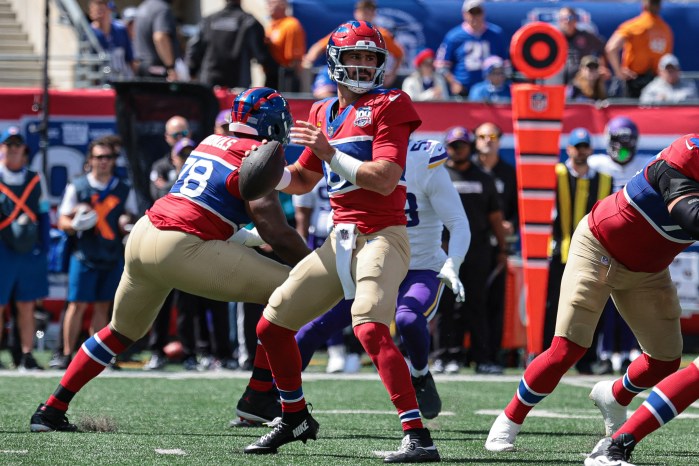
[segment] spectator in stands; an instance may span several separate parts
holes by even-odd
[[[126,28],[121,22],[112,19],[112,13],[109,7],[108,0],[90,0],[89,5],[89,15],[91,22],[91,27],[103,49],[109,54],[110,60],[110,71],[108,77],[110,81],[114,81],[124,79],[131,79],[134,75],[134,69],[132,44]]]
[[[580,68],[571,82],[566,88],[567,100],[586,101],[595,101],[607,99],[607,89],[606,80],[600,72],[600,63],[597,57],[590,55],[583,57],[580,63]]]
[[[610,73],[605,67],[604,56],[605,56],[603,39],[593,32],[589,30],[578,27],[579,18],[574,8],[570,6],[563,6],[558,13],[558,27],[567,39],[568,47],[567,59],[563,70],[553,78],[545,81],[550,84],[570,84],[580,69],[582,58],[588,56],[592,56],[596,57],[601,67],[600,71],[608,78]]]
[[[408,94],[414,101],[441,100],[448,98],[448,89],[446,81],[442,75],[437,73],[434,66],[434,61],[435,53],[431,48],[424,49],[415,56],[413,63],[416,70],[403,81],[402,90]]]
[[[443,73],[450,87],[451,95],[467,96],[472,86],[483,79],[483,62],[490,54],[508,59],[508,42],[499,26],[489,23],[485,21],[485,3],[481,0],[465,0],[462,6],[463,23],[450,30],[445,36],[438,50],[435,63],[437,70]]]
[[[404,56],[404,52],[402,48],[395,40],[392,33],[385,28],[375,25],[382,35],[386,43],[386,47],[389,53],[389,59],[387,63],[383,86],[389,89],[395,81]],[[375,0],[358,0],[355,4],[354,15],[354,19],[358,21],[365,21],[373,23],[376,15],[377,8],[377,4]],[[303,66],[308,69],[312,68],[315,61],[325,54],[326,47],[331,34],[331,33],[311,45],[302,62]]]
[[[64,320],[64,339],[63,356],[67,365],[77,345],[82,326],[83,316],[89,304],[93,304],[90,335],[107,325],[112,301],[123,270],[123,250],[124,224],[133,223],[138,214],[135,195],[128,182],[114,175],[117,155],[113,146],[102,139],[90,141],[87,156],[88,173],[67,185],[59,210],[58,228],[75,237],[74,250],[69,264],[68,305]]]
[[[598,172],[589,166],[587,160],[593,151],[591,134],[584,128],[575,128],[569,135],[566,148],[567,160],[556,165],[556,198],[553,213],[552,234],[549,244],[549,270],[545,314],[543,348],[547,349],[553,340],[563,272],[568,259],[568,250],[574,230],[583,217],[590,212],[596,201],[605,197],[611,193],[612,185],[612,177]],[[575,366],[580,372],[586,374],[593,373],[593,362],[596,358],[596,345],[593,344],[581,361]],[[595,341],[599,332],[595,332]]]
[[[177,175],[172,160],[171,150],[152,164],[150,175],[150,193],[153,200],[154,201],[167,194],[176,180]],[[172,117],[166,122],[164,138],[172,150],[177,142],[187,137],[190,133],[189,124],[186,118],[177,115]]]
[[[251,68],[251,60],[254,59],[268,71],[273,60],[266,45],[264,28],[254,17],[243,10],[239,0],[227,0],[224,9],[204,18],[200,23],[198,32],[189,42],[187,46],[186,62],[190,73],[198,82],[212,86],[221,86],[229,88],[249,87],[252,81]]]
[[[137,64],[137,75],[142,77],[166,79],[168,81],[174,81],[178,79],[178,74],[175,69],[177,60],[182,58],[176,35],[176,23],[171,8],[171,0],[144,0],[138,8],[135,23],[134,53]]]
[[[43,369],[35,360],[32,353],[34,345],[35,323],[34,317],[35,301],[48,295],[47,262],[50,222],[48,214],[49,208],[45,183],[41,175],[28,169],[27,145],[18,127],[12,126],[5,130],[0,137],[0,152],[5,154],[4,162],[0,166],[0,266],[2,270],[0,277],[0,343],[4,328],[3,317],[13,291],[17,309],[17,321],[22,355],[18,367],[21,371]]]
[[[133,43],[135,35],[135,21],[138,14],[138,10],[137,7],[128,7],[123,10],[121,17],[123,23],[126,28],[131,43]]]
[[[335,97],[337,94],[337,84],[330,78],[326,69],[324,69],[318,73],[314,81],[312,88],[312,92],[315,99],[321,100],[330,97]]]
[[[500,57],[494,56],[490,56],[483,61],[483,74],[484,80],[473,85],[470,90],[468,96],[468,100],[473,101],[496,103],[506,103],[511,101],[510,84],[506,74],[504,61]]]
[[[643,10],[639,16],[626,21],[619,26],[607,43],[605,48],[610,65],[619,84],[623,89],[623,94],[616,90],[614,95],[632,98],[639,98],[642,90],[654,77],[662,56],[673,51],[673,33],[669,26],[660,16],[661,0],[642,0]]]
[[[495,230],[499,241],[504,239],[502,211],[494,179],[474,164],[471,158],[473,139],[465,127],[453,127],[447,133],[445,139],[448,155],[447,168],[451,179],[458,193],[468,218],[471,230],[471,243],[464,262],[459,271],[459,278],[465,287],[466,302],[455,302],[453,293],[445,293],[442,298],[438,328],[439,336],[435,340],[436,359],[432,367],[432,372],[453,374],[458,373],[464,362],[463,345],[465,332],[470,329],[471,343],[471,357],[476,363],[476,371],[483,373],[498,373],[494,358],[497,348],[493,347],[492,320],[488,313],[486,295],[488,271],[492,270],[491,233]],[[505,251],[504,241],[500,246]]]
[[[680,63],[676,56],[669,54],[665,54],[660,60],[658,67],[658,76],[643,89],[640,98],[640,102],[645,104],[652,103],[679,103],[691,100],[697,99],[697,88],[694,80],[682,78]]]
[[[268,0],[267,4],[270,17],[270,21],[265,28],[265,33],[274,62],[268,71],[266,78],[266,86],[285,92],[299,92],[301,75],[302,71],[301,61],[306,50],[306,34],[300,22],[294,17],[287,14],[289,6],[287,0]]]

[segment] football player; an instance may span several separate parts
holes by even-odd
[[[274,289],[286,279],[290,269],[235,242],[236,231],[247,231],[238,226],[254,221],[261,236],[285,262],[295,264],[310,251],[303,240],[287,223],[275,191],[258,200],[247,202],[240,198],[238,170],[247,151],[264,139],[288,143],[292,120],[286,99],[275,90],[268,88],[247,89],[237,96],[232,106],[230,130],[234,136],[210,135],[191,152],[175,184],[167,195],[157,201],[133,227],[126,246],[124,272],[117,288],[111,322],[84,343],[67,369],[56,390],[45,403],[40,404],[30,421],[30,431],[37,432],[78,430],[74,424],[69,423],[65,414],[72,399],[83,386],[103,371],[110,361],[147,332],[167,295],[174,288],[215,300],[265,303]]]
[[[646,436],[669,422],[681,413],[691,404],[699,398],[699,357],[688,367],[669,376],[659,383],[652,391],[648,398],[618,430],[610,437],[601,439],[585,462],[585,466],[634,466],[629,461],[634,447]]]
[[[282,400],[282,418],[272,431],[244,449],[247,454],[272,454],[285,443],[315,439],[319,425],[307,410],[301,382],[301,358],[294,336],[301,327],[334,306],[341,298],[354,299],[351,308],[353,331],[376,367],[398,413],[405,436],[399,450],[388,455],[384,462],[416,462],[439,461],[439,455],[427,429],[423,426],[408,368],[390,334],[389,325],[393,318],[400,285],[408,270],[410,251],[405,217],[406,189],[403,175],[410,133],[422,123],[409,98],[403,91],[381,89],[386,65],[387,51],[382,35],[370,22],[351,21],[339,26],[332,34],[326,50],[329,74],[338,85],[337,97],[314,103],[307,121],[297,121],[291,132],[291,141],[306,147],[299,160],[287,169],[279,188],[290,194],[308,193],[325,174],[333,212],[334,229],[327,241],[294,268],[288,279],[273,293],[257,326],[257,334],[266,352]]]
[[[457,274],[466,254],[470,241],[470,227],[463,206],[444,166],[447,156],[443,144],[432,140],[417,140],[410,143],[406,164],[407,198],[405,209],[411,252],[409,271],[400,286],[395,321],[410,360],[411,379],[416,392],[420,413],[427,419],[435,418],[441,410],[441,401],[428,366],[428,356],[430,344],[429,322],[436,314],[439,301],[445,284],[456,294],[457,302],[465,299],[464,288]],[[278,394],[272,387],[271,374],[261,377],[256,365],[249,385],[237,405],[236,413],[241,419],[230,422],[232,426],[252,425],[273,420],[281,412],[277,402]],[[303,368],[307,366],[314,352],[330,337],[351,324],[350,302],[343,300],[331,310],[303,326],[296,335]],[[450,233],[448,256],[442,248],[442,230],[445,224]]]
[[[599,382],[593,387],[590,397],[603,414],[607,435],[617,432],[626,419],[626,407],[637,394],[652,387],[679,368],[682,349],[680,323],[681,307],[668,268],[675,256],[692,244],[699,235],[699,134],[689,134],[679,138],[657,155],[619,191],[598,202],[587,216],[583,218],[574,232],[562,281],[555,335],[550,348],[537,357],[526,369],[515,395],[491,428],[485,446],[489,451],[514,451],[516,437],[529,411],[554,390],[563,375],[583,354],[589,346],[602,310],[610,295],[641,344],[644,353],[630,364],[624,376],[616,380]],[[683,397],[678,395],[679,407],[686,406]]]

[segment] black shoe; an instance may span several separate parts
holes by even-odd
[[[196,357],[192,355],[193,356],[189,356],[183,360],[182,365],[183,363],[183,368],[188,371],[194,371],[198,370],[198,363]]]
[[[629,461],[631,457],[631,454],[636,444],[635,437],[631,434],[624,433],[615,439],[612,439],[611,443],[608,449],[607,457],[611,460]]]
[[[256,391],[247,386],[246,389],[236,406],[236,414],[241,420],[237,422],[235,421],[231,422],[231,426],[235,427],[250,426],[258,426],[264,423],[272,422],[276,418],[282,416],[282,412],[279,391],[275,388],[266,392]]]
[[[309,412],[298,421],[293,423],[278,422],[272,431],[262,437],[257,441],[244,449],[244,453],[251,454],[275,454],[280,446],[295,441],[301,441],[305,444],[308,439],[316,440],[319,424],[312,416]]]
[[[20,372],[31,371],[41,371],[45,369],[43,367],[39,366],[37,362],[31,353],[24,353],[21,358],[20,364],[19,364],[18,368]]]
[[[428,429],[423,428],[421,429],[411,429],[405,432],[407,435],[403,438],[399,450],[391,453],[384,458],[384,463],[412,463],[435,462],[440,462],[441,458],[432,440]]]
[[[58,431],[73,432],[77,431],[77,426],[69,423],[65,413],[55,408],[47,406],[42,402],[30,419],[30,432],[47,432]]]
[[[633,435],[624,433],[620,435],[617,439],[606,437],[600,440],[586,459],[584,464],[587,466],[606,465],[627,465],[631,466],[630,460],[631,454],[635,446],[636,442]]]
[[[432,419],[437,417],[441,411],[442,403],[439,395],[437,391],[436,386],[431,373],[427,372],[424,376],[416,377],[411,377],[412,384],[415,390],[421,415],[426,419]]]

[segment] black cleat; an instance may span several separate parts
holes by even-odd
[[[30,419],[30,432],[47,432],[58,431],[73,432],[77,431],[77,426],[69,423],[65,413],[55,408],[46,405],[41,403]]]
[[[407,435],[403,438],[400,448],[396,451],[391,453],[384,458],[384,463],[411,463],[440,462],[441,458],[432,440],[428,429],[423,428],[421,429],[411,429],[405,432]]]
[[[254,427],[271,422],[282,415],[281,403],[279,393],[275,386],[271,391],[263,392],[255,391],[248,386],[236,406],[236,415],[240,418],[235,420],[231,421],[231,427]]]
[[[295,441],[301,441],[305,444],[308,439],[316,440],[319,427],[319,423],[308,412],[304,417],[297,422],[290,424],[283,422],[277,423],[273,430],[255,442],[244,449],[244,453],[249,454],[275,454],[280,446]]]
[[[432,376],[430,372],[427,372],[424,376],[416,377],[411,377],[412,384],[416,393],[419,409],[422,416],[426,419],[432,419],[437,417],[441,411],[442,403]]]
[[[17,369],[21,372],[36,371],[41,371],[45,369],[39,365],[33,356],[31,352],[22,354],[20,362]]]
[[[625,433],[614,439],[607,437],[601,439],[588,457],[584,461],[585,466],[633,466],[629,461],[636,442],[632,434]]]

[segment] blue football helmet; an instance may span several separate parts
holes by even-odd
[[[363,94],[375,88],[380,87],[383,83],[388,53],[385,42],[380,31],[369,22],[363,21],[350,21],[340,25],[331,35],[326,50],[326,56],[329,76],[334,81],[345,86],[354,93]],[[359,50],[375,52],[377,56],[377,67],[353,66],[346,66],[341,62],[342,54],[347,51]],[[373,71],[373,78],[370,82],[357,79],[352,79],[351,76],[357,76],[358,68],[365,68]]]
[[[635,155],[639,133],[637,126],[632,120],[624,116],[619,116],[610,120],[607,126],[608,145],[607,150],[608,154],[613,161],[621,165],[629,163]]]
[[[290,130],[293,123],[287,100],[276,90],[265,87],[249,88],[237,95],[232,105],[230,117],[229,131],[254,136],[258,139],[264,139],[277,141],[284,145],[288,144]]]

